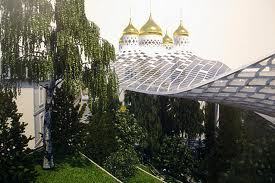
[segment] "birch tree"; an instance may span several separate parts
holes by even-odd
[[[0,14],[1,68],[1,83],[2,87],[18,89],[21,82],[26,81],[38,83],[46,89],[46,97],[44,127],[43,139],[45,152],[43,163],[43,168],[49,169],[54,167],[51,137],[51,120],[54,93],[57,86],[60,82],[79,83],[85,79],[85,83],[90,83],[94,90],[91,101],[99,101],[103,102],[109,99],[100,91],[106,91],[108,81],[108,77],[114,77],[110,68],[110,60],[114,59],[114,47],[105,40],[100,38],[100,32],[98,26],[87,20],[85,13],[84,0],[0,0]],[[84,79],[82,74],[84,70],[90,70],[95,75],[87,74]]]

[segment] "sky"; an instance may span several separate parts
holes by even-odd
[[[233,69],[249,64],[275,53],[275,0],[152,0],[151,7],[153,18],[161,27],[164,33],[167,29],[171,37],[178,26],[181,16],[185,26],[190,34],[190,45],[193,52],[198,56],[205,59],[214,60],[218,60],[226,64]],[[147,21],[150,11],[150,0],[86,0],[85,5],[88,19],[96,23],[101,28],[101,36],[113,44],[117,51],[118,45],[118,41],[124,28],[128,25],[131,12],[133,23],[139,30]]]

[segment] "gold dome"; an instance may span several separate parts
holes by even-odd
[[[125,29],[124,28],[123,35],[139,35],[139,33],[138,29],[135,28],[132,23],[132,22],[131,18],[129,24]]]
[[[174,33],[174,36],[189,36],[189,34],[187,30],[185,29],[183,25],[182,21],[181,19],[179,27],[177,29]]]
[[[162,31],[160,27],[156,24],[152,18],[152,17],[151,13],[149,19],[146,23],[140,30],[140,35],[158,35],[162,36]]]
[[[173,44],[173,39],[170,37],[169,36],[166,30],[166,33],[164,37],[163,38],[163,44]]]

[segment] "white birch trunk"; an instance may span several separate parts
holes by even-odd
[[[51,116],[52,112],[52,108],[53,102],[52,104],[54,90],[55,86],[55,82],[53,79],[50,83],[50,86],[47,86],[46,89],[46,99],[45,114],[44,123],[43,142],[44,149],[43,168],[46,169],[51,169],[54,167],[53,156],[52,148],[51,133],[51,124],[52,120]]]

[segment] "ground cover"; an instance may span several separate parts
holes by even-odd
[[[137,168],[136,174],[130,178],[127,182],[132,183],[160,183],[163,182],[150,175],[138,169]],[[142,169],[144,168],[142,167],[141,167]],[[146,169],[145,171],[147,171]],[[149,171],[148,173],[150,173]]]
[[[77,183],[75,182],[84,183],[116,183],[117,181],[115,180],[110,176],[85,159],[79,155],[71,155],[63,158],[59,157],[55,159],[56,163],[56,167],[52,170],[43,170],[41,166],[42,165],[38,165],[37,164],[36,169],[38,173],[37,181],[35,182],[42,183]]]

